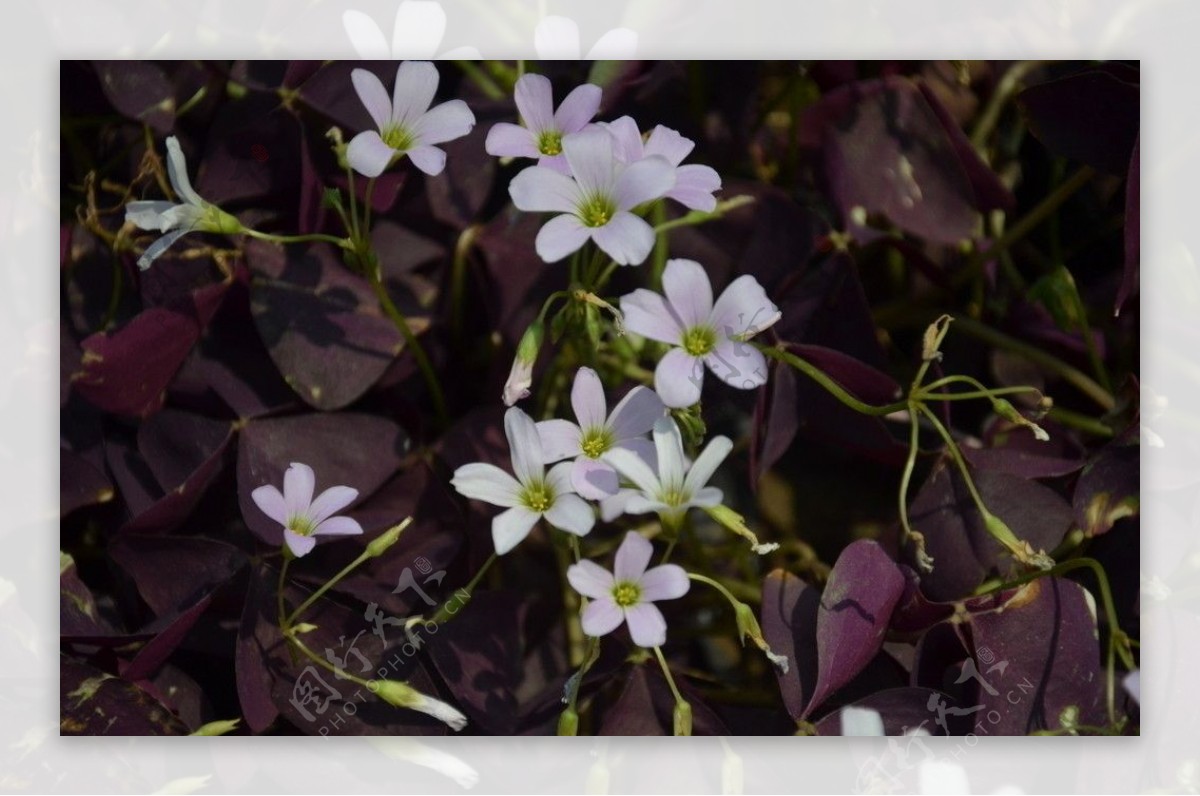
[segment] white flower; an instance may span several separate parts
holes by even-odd
[[[676,131],[661,125],[656,126],[644,141],[636,122],[628,115],[604,125],[614,137],[616,144],[615,151],[618,159],[625,163],[634,163],[646,157],[661,156],[675,167],[675,185],[666,195],[690,209],[711,212],[716,208],[717,201],[713,193],[721,189],[722,181],[717,172],[709,166],[698,164],[680,165],[695,147],[694,142]]]
[[[313,499],[315,476],[310,466],[293,462],[285,473],[283,493],[273,485],[260,486],[251,493],[252,500],[269,517],[284,526],[284,540],[289,550],[297,557],[305,556],[316,544],[315,536],[326,535],[342,536],[363,534],[363,529],[357,521],[349,517],[333,516],[358,498],[358,491],[348,486],[332,486]]]
[[[517,157],[536,158],[539,165],[550,167],[564,174],[569,174],[569,166],[562,152],[562,141],[565,136],[582,130],[597,113],[603,93],[597,85],[585,84],[576,87],[565,97],[556,110],[553,104],[552,86],[549,80],[541,75],[531,73],[521,77],[515,86],[514,98],[523,126],[499,121],[489,130],[485,145],[488,154],[499,157]]]
[[[352,9],[344,12],[343,23],[346,34],[360,57],[369,60],[430,59],[434,58],[476,60],[482,57],[475,47],[460,47],[435,55],[444,37],[447,20],[446,14],[440,3],[433,0],[403,0],[397,7],[390,46],[381,28],[371,17],[360,11]]]
[[[535,28],[535,50],[541,60],[577,60],[581,58],[582,50],[578,25],[572,19],[551,15],[543,18]],[[638,33],[627,28],[616,28],[605,33],[587,53],[587,60],[630,60],[635,54],[638,41]]]

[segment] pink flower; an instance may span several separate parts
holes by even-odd
[[[538,159],[538,165],[549,167],[565,174],[570,170],[561,148],[564,136],[580,131],[590,122],[599,108],[602,94],[600,87],[590,84],[580,85],[570,92],[555,111],[553,104],[551,81],[540,74],[526,74],[517,81],[514,96],[523,126],[502,122],[495,124],[489,131],[485,145],[488,154],[501,157],[525,157]]]
[[[690,581],[685,571],[677,565],[667,564],[647,569],[653,552],[651,543],[633,531],[627,533],[616,554],[612,574],[588,559],[568,567],[567,579],[575,590],[592,600],[583,611],[582,628],[585,634],[595,637],[606,635],[625,621],[635,644],[648,648],[661,646],[666,641],[666,621],[654,602],[682,597],[689,591]]]
[[[605,125],[616,142],[615,151],[617,158],[625,164],[638,162],[646,157],[662,156],[675,167],[675,185],[666,195],[690,209],[712,212],[717,203],[713,193],[721,189],[722,181],[717,172],[709,166],[697,164],[680,165],[695,146],[694,142],[674,130],[658,124],[644,142],[636,122],[631,117],[625,116]]]
[[[342,536],[363,534],[363,530],[359,523],[350,517],[332,515],[350,505],[358,496],[358,490],[345,486],[334,486],[327,489],[314,499],[315,477],[312,469],[307,465],[293,462],[285,473],[283,492],[272,485],[260,486],[251,493],[252,500],[266,515],[284,527],[284,540],[289,550],[297,557],[305,556],[316,544],[315,536],[326,535]]]

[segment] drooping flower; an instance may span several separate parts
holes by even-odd
[[[510,447],[515,478],[495,465],[480,463],[465,464],[456,470],[451,483],[461,495],[507,508],[493,519],[492,530],[496,552],[500,555],[507,553],[528,535],[537,521],[543,517],[553,526],[577,536],[585,536],[594,525],[595,518],[591,507],[573,491],[570,480],[571,464],[564,462],[546,472],[540,438],[534,421],[520,409],[514,406],[505,413],[505,431]]]
[[[611,632],[625,622],[635,644],[648,648],[661,646],[666,640],[666,622],[660,610],[653,604],[657,601],[680,598],[689,591],[690,582],[685,570],[671,563],[647,569],[653,553],[652,543],[633,531],[627,533],[616,553],[613,573],[586,559],[567,569],[568,581],[574,589],[591,600],[582,613],[582,629],[588,636],[599,637]]]
[[[311,467],[302,463],[291,463],[284,476],[283,493],[273,485],[265,485],[254,489],[250,496],[261,511],[284,527],[284,542],[295,557],[304,556],[314,548],[317,535],[343,536],[363,534],[361,524],[348,516],[333,516],[352,503],[358,496],[358,490],[345,486],[330,486],[314,499],[315,475]]]
[[[504,122],[497,123],[489,130],[485,145],[486,152],[492,156],[536,158],[539,165],[549,167],[565,174],[570,171],[561,147],[564,136],[580,131],[590,122],[599,108],[602,92],[599,87],[591,84],[580,85],[570,92],[555,111],[550,80],[541,75],[531,73],[523,76],[517,81],[514,96],[523,126]]]
[[[627,329],[650,339],[676,346],[661,359],[655,371],[655,389],[668,407],[678,408],[694,405],[700,398],[705,365],[726,384],[741,389],[754,389],[767,381],[767,365],[763,354],[745,341],[774,324],[781,316],[779,309],[768,299],[764,290],[753,276],[743,275],[731,282],[714,304],[708,275],[696,261],[676,259],[667,262],[662,279],[665,297],[643,288],[622,297],[620,303]]]
[[[709,166],[698,164],[680,165],[693,149],[696,143],[674,130],[660,125],[656,126],[645,141],[636,123],[629,115],[604,125],[614,137],[616,144],[614,152],[623,163],[633,163],[650,156],[662,156],[675,167],[675,185],[666,195],[690,209],[712,212],[717,204],[714,192],[720,190],[722,182],[718,173]]]
[[[732,441],[724,436],[713,437],[705,448],[689,466],[683,451],[682,438],[676,422],[668,416],[656,421],[652,430],[657,460],[657,472],[641,457],[627,448],[615,448],[604,454],[604,459],[636,487],[636,491],[626,491],[613,498],[623,513],[636,514],[657,513],[666,525],[677,526],[691,507],[709,508],[719,505],[723,496],[721,490],[707,485],[710,478],[732,449]]]
[[[407,155],[417,168],[431,176],[442,173],[447,155],[436,145],[467,135],[475,124],[474,115],[463,100],[452,100],[430,108],[440,80],[438,70],[428,61],[405,61],[399,65],[391,99],[379,78],[365,69],[354,69],[351,78],[357,94],[378,128],[361,132],[349,142],[346,155],[349,165],[366,177],[378,177],[396,158]]]
[[[535,244],[538,255],[546,262],[558,261],[580,248],[590,238],[614,261],[620,265],[638,264],[644,261],[654,245],[655,235],[649,224],[629,211],[640,204],[662,197],[674,184],[674,169],[664,157],[652,156],[627,166],[615,159],[613,137],[601,128],[589,128],[563,137],[562,146],[572,176],[567,176],[547,167],[535,166],[524,169],[510,183],[510,195],[516,207],[523,211],[561,213],[545,224],[538,233]]]
[[[635,387],[608,413],[603,387],[597,372],[584,366],[576,372],[571,399],[578,424],[558,418],[537,423],[546,464],[569,458],[573,460],[571,466],[571,482],[578,495],[591,500],[601,500],[618,492],[619,481],[616,471],[601,457],[613,448],[624,448],[633,451],[653,466],[656,460],[653,443],[646,437],[657,419],[663,417],[666,409],[654,391],[642,386]]]
[[[444,52],[438,57],[437,52],[443,40],[447,22],[446,12],[437,0],[402,0],[396,9],[390,45],[379,25],[368,14],[352,9],[343,12],[343,23],[346,34],[360,57],[369,60],[430,59],[434,58],[476,60],[482,58],[479,50],[473,47],[459,47]]]
[[[540,60],[579,60],[582,56],[581,36],[577,23],[570,18],[554,15],[549,15],[540,20],[535,29],[535,50]],[[610,30],[601,36],[589,50],[585,60],[630,60],[635,56],[639,35],[631,29],[622,27]]]
[[[233,216],[199,196],[190,183],[184,155],[176,137],[172,136],[166,139],[168,175],[172,188],[182,202],[154,201],[134,201],[126,204],[126,220],[143,230],[160,231],[165,233],[148,247],[138,259],[138,268],[145,270],[184,234],[196,231],[236,234],[244,229],[241,223]]]
[[[520,341],[511,367],[509,376],[502,391],[502,399],[506,406],[511,406],[527,397],[532,383],[532,374],[544,336],[544,324],[539,317],[525,331]]]

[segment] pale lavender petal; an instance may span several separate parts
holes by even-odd
[[[174,192],[187,203],[198,206],[206,204],[202,198],[196,193],[192,186],[187,171],[186,162],[178,140],[174,135],[165,139],[168,152],[168,176]]]
[[[502,400],[506,406],[511,406],[529,396],[530,392],[529,388],[532,383],[533,362],[524,362],[518,357],[514,357],[510,373],[502,391]]]
[[[653,545],[646,539],[634,531],[628,531],[625,536],[615,555],[613,575],[616,582],[639,582],[646,570],[653,554]]]
[[[639,437],[650,432],[656,420],[665,415],[665,407],[658,395],[652,390],[643,386],[638,386],[631,389],[616,406],[608,418],[607,424],[618,441]]]
[[[554,114],[551,81],[542,75],[529,73],[524,75],[517,81],[514,92],[514,98],[519,114],[525,125],[532,131],[535,136],[548,129],[554,129]]]
[[[410,149],[406,153],[409,158],[418,169],[429,176],[437,176],[444,170],[446,159],[446,154],[442,149],[431,145],[424,145]]]
[[[519,504],[518,496],[522,486],[509,474],[495,465],[484,463],[472,463],[458,467],[450,483],[458,492],[467,498],[481,500],[491,504],[506,507],[512,507]]]
[[[177,204],[164,211],[159,219],[163,232],[176,229],[186,232],[206,227],[204,223],[208,218],[208,214],[204,208],[188,204]]]
[[[350,142],[347,148],[346,155],[348,164],[357,172],[368,177],[378,177],[390,164],[397,152],[383,142],[378,132],[371,130],[358,133]]]
[[[554,114],[554,125],[561,133],[568,134],[577,132],[592,120],[599,108],[602,96],[602,91],[598,86],[590,84],[584,84],[575,88],[563,100]]]
[[[694,142],[674,130],[658,124],[651,133],[645,145],[645,156],[659,155],[675,166],[678,166],[694,148]]]
[[[363,529],[357,521],[347,516],[335,516],[327,519],[317,525],[313,532],[313,536],[322,535],[358,535],[363,533]]]
[[[676,511],[661,501],[648,497],[641,493],[637,493],[629,498],[626,503],[625,513],[632,514],[663,513],[669,511]]]
[[[778,307],[768,298],[764,289],[753,276],[743,275],[731,282],[716,301],[711,311],[711,322],[722,338],[738,336],[746,339],[768,328],[779,320],[781,314]]]
[[[436,93],[439,81],[439,74],[435,66],[427,61],[404,61],[399,65],[393,93],[392,112],[392,121],[407,129],[412,129],[420,118],[429,108]]]
[[[706,165],[687,165],[676,168],[674,186],[666,195],[692,210],[711,212],[716,208],[717,200],[713,194],[722,187],[721,178],[715,170]]]
[[[601,517],[604,522],[612,522],[626,512],[626,506],[630,498],[642,494],[636,490],[630,489],[621,489],[614,495],[606,498],[600,501],[600,509]]]
[[[313,502],[309,510],[310,520],[315,523],[319,523],[350,505],[358,497],[358,490],[345,486],[334,486],[323,491]]]
[[[516,506],[510,508],[493,518],[492,527],[493,542],[497,555],[504,555],[526,538],[541,515],[523,506]]]
[[[431,109],[418,120],[412,128],[419,145],[434,145],[453,140],[469,134],[475,124],[475,116],[463,100],[450,100]]]
[[[587,367],[582,367],[577,370],[572,389],[571,398],[573,409],[580,428],[586,431],[604,426],[607,418],[607,408],[603,385],[596,371]]]
[[[703,267],[696,261],[685,259],[672,259],[667,262],[662,278],[663,288],[667,299],[680,316],[684,329],[709,323],[713,308],[713,300],[711,284]]]
[[[567,567],[567,579],[571,586],[582,595],[591,599],[603,599],[607,597],[610,601],[614,582],[612,574],[594,562],[586,559]]]
[[[552,495],[558,495],[574,493],[574,488],[571,482],[572,461],[564,461],[552,466],[546,476],[546,483]]]
[[[690,581],[686,572],[680,566],[673,564],[668,564],[654,567],[646,571],[640,580],[642,601],[651,602],[669,599],[676,599],[683,596],[689,591]]]
[[[178,229],[164,234],[147,247],[137,262],[140,269],[145,270],[172,245],[188,232],[188,229]]]
[[[359,10],[346,10],[343,15],[343,23],[345,31],[360,58],[368,60],[388,60],[392,57],[390,48],[381,29],[371,17]]]
[[[646,438],[629,439],[621,440],[616,443],[617,446],[634,452],[650,467],[652,471],[657,472],[657,454],[653,440]]]
[[[309,536],[303,536],[295,533],[289,529],[284,529],[284,542],[291,551],[294,556],[298,558],[304,556],[312,550],[316,543],[315,537]]]
[[[632,451],[625,448],[614,448],[603,454],[602,459],[614,467],[618,472],[644,492],[654,495],[660,491],[660,482],[656,474],[642,458]]]
[[[841,735],[849,737],[881,737],[886,735],[881,715],[873,709],[851,706],[843,707],[840,713],[841,727]]]
[[[600,598],[588,604],[582,612],[581,621],[582,630],[587,635],[593,637],[599,637],[613,631],[621,624],[625,617],[624,613],[610,597]]]
[[[692,495],[688,505],[697,507],[706,508],[714,507],[721,504],[723,499],[723,494],[721,490],[715,487],[704,487]]]
[[[576,494],[559,494],[555,499],[553,504],[545,513],[545,518],[552,526],[577,536],[584,536],[592,530],[595,522],[595,515],[591,506]]]
[[[682,339],[683,329],[679,316],[661,295],[648,290],[640,288],[620,298],[620,306],[627,329],[649,339],[673,345],[679,345]]]
[[[381,131],[391,123],[392,104],[387,91],[380,79],[373,73],[365,69],[357,68],[351,71],[351,81],[360,100],[376,125],[376,129]]]
[[[602,35],[588,52],[587,60],[631,60],[637,51],[638,35],[635,31],[628,28],[615,28]]]
[[[580,36],[577,24],[571,19],[554,14],[543,18],[535,28],[535,50],[540,60],[578,60],[581,56]]]
[[[690,355],[680,347],[669,351],[659,362],[655,371],[655,390],[668,408],[682,408],[692,406],[700,399],[703,382],[704,367],[702,359]]]
[[[665,196],[675,183],[675,168],[662,157],[647,157],[624,168],[617,178],[613,191],[615,201],[619,210],[630,210],[643,203]]]
[[[675,421],[668,416],[656,421],[652,432],[657,454],[659,479],[664,491],[678,492],[684,484],[684,473],[687,466],[684,455],[681,434]]]
[[[617,493],[619,486],[618,476],[612,466],[600,460],[580,456],[572,462],[571,483],[575,491],[585,499],[598,501]]]
[[[284,482],[283,493],[287,510],[289,517],[304,514],[306,517],[311,506],[315,482],[315,476],[313,470],[308,465],[301,463],[291,463],[284,475]]]
[[[1123,681],[1123,685],[1126,690],[1139,704],[1141,703],[1140,688],[1140,669],[1128,673]]]
[[[564,214],[555,217],[542,226],[535,240],[535,249],[540,258],[547,263],[556,262],[581,248],[590,236],[590,230],[573,214]]]
[[[536,424],[541,442],[544,463],[549,464],[580,455],[580,428],[575,424],[563,419],[553,419],[545,421],[541,421]]]
[[[261,511],[273,520],[285,526],[288,518],[287,505],[282,494],[274,485],[264,485],[252,491],[251,498]]]
[[[532,134],[529,130],[521,126],[505,122],[495,123],[490,129],[485,142],[485,151],[490,155],[497,157],[515,157],[538,158],[540,154]]]
[[[505,412],[505,431],[510,446],[512,462],[517,480],[523,485],[542,480],[545,473],[540,438],[534,421],[523,411],[515,406]]]
[[[614,139],[614,154],[621,162],[629,164],[639,161],[644,157],[644,146],[637,123],[630,116],[624,116],[604,125]]]
[[[653,229],[645,220],[629,212],[619,211],[604,226],[591,229],[591,237],[600,248],[615,262],[620,265],[636,265],[643,262],[653,248],[655,240]]]
[[[563,151],[584,197],[597,194],[612,198],[616,174],[616,163],[613,152],[613,139],[607,131],[597,127],[589,127],[579,132],[564,136],[562,143]]]
[[[661,612],[653,603],[644,602],[630,607],[625,610],[625,618],[632,639],[638,646],[649,648],[662,646],[666,640],[666,622]]]
[[[545,155],[539,152],[537,165],[551,170],[570,178],[571,176],[570,166],[564,155],[560,154],[551,156]]]
[[[140,229],[151,231],[165,229],[162,214],[177,206],[173,203],[166,201],[134,201],[127,204],[125,208],[126,212],[125,221],[132,223]]]
[[[702,488],[706,486],[720,464],[726,459],[733,447],[731,440],[724,436],[715,436],[707,445],[691,465],[684,482],[684,492],[695,495]]]
[[[575,213],[581,197],[578,186],[571,178],[554,170],[540,166],[531,166],[518,173],[510,183],[509,190],[510,196],[517,209],[529,212],[546,212]]]
[[[726,339],[719,342],[714,350],[704,357],[704,361],[715,375],[727,384],[740,389],[754,389],[766,383],[768,372],[765,356],[750,344]]]
[[[441,5],[434,0],[405,0],[400,3],[395,16],[390,59],[417,58],[433,58],[443,38],[447,22],[447,16]]]

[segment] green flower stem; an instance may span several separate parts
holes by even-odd
[[[751,344],[767,356],[790,365],[811,378],[842,403],[853,410],[871,416],[884,416],[909,408],[908,401],[902,401],[882,406],[874,406],[863,402],[854,397],[817,367],[781,348],[752,343]]]
[[[346,679],[363,687],[372,688],[371,684],[367,681],[334,665],[314,652],[297,637],[289,632],[284,634],[290,645],[300,651],[303,655],[340,678]]]
[[[348,164],[346,170],[348,185],[348,193],[350,205],[350,217],[351,227],[348,231],[352,239],[356,242],[360,240],[360,235],[358,224],[357,200],[356,195],[354,173]]]
[[[468,584],[463,589],[468,595],[467,599],[469,600],[475,589],[485,574],[498,558],[497,553],[492,553],[476,573]],[[447,611],[449,600],[447,603],[443,604],[434,615],[431,621],[440,624],[450,620],[455,614],[452,614]]]
[[[468,255],[473,248],[476,239],[481,227],[477,225],[472,225],[463,230],[456,242],[452,261],[451,284],[451,330],[453,338],[457,343],[462,340],[465,287]]]
[[[991,389],[985,388],[980,390],[957,393],[945,393],[929,392],[929,386],[920,391],[918,396],[920,400],[947,401],[977,399],[1014,394],[1025,394],[1034,393],[1041,394],[1039,389],[1029,386],[1016,386],[1012,387]]]
[[[944,441],[966,484],[973,501],[982,516],[986,518],[991,515],[982,499],[970,474],[968,466],[959,449],[949,432],[932,411],[924,405],[919,403],[913,403],[917,408],[932,424]]]
[[[650,277],[648,287],[655,291],[662,291],[662,276],[664,272],[668,253],[668,243],[665,231],[659,231],[667,222],[665,200],[658,200],[651,209],[651,222],[656,231],[656,238],[652,256]]]
[[[582,628],[581,615],[584,603],[580,596],[569,584],[566,572],[571,563],[570,555],[565,546],[555,542],[554,548],[563,583],[563,606],[566,624],[567,648],[569,665],[573,668],[579,668],[585,659],[586,638]]]
[[[610,261],[600,272],[593,284],[592,291],[597,293],[605,286],[612,275],[619,266],[615,261]]]
[[[1022,87],[1024,79],[1028,73],[1046,62],[1035,60],[1016,62],[1001,78],[988,103],[980,115],[970,137],[971,143],[988,164],[990,162],[985,153],[985,142],[1001,116],[1001,112],[1008,100]]]
[[[1050,419],[1063,425],[1071,427],[1100,437],[1111,438],[1115,436],[1114,430],[1102,421],[1074,411],[1059,407],[1052,407],[1047,415]]]
[[[364,217],[363,225],[361,231],[364,238],[368,237],[370,233],[371,218],[372,212],[372,196],[376,181],[376,178],[369,178],[365,189],[363,213]]]
[[[286,626],[291,627],[301,615],[327,592],[331,588],[343,579],[364,562],[372,557],[368,552],[364,551],[349,564],[324,583],[304,600],[286,619]],[[285,559],[284,568],[288,564],[287,559]]]
[[[289,548],[283,546],[283,561],[279,571],[279,575],[277,589],[278,624],[283,629],[289,626],[290,622],[286,620],[286,608],[284,591],[286,583],[286,574],[293,556]]]
[[[469,80],[475,83],[490,100],[500,100],[505,98],[505,93],[490,75],[476,65],[473,61],[463,60],[456,60],[455,63]]]
[[[914,402],[909,408],[910,422],[910,432],[909,449],[903,471],[898,494],[899,515],[906,538],[914,534],[908,517],[907,506],[907,498],[919,448],[919,413]]]
[[[723,585],[716,580],[700,574],[694,573],[688,573],[688,578],[694,581],[706,584],[720,592],[735,610],[741,602]]]
[[[751,204],[756,200],[752,196],[740,195],[719,202],[714,210],[710,212],[694,210],[679,218],[663,222],[654,226],[654,233],[659,234],[681,227],[698,225],[721,218],[727,213],[738,208]]]
[[[279,235],[263,232],[249,228],[243,228],[242,232],[250,237],[270,242],[282,244],[309,242],[325,242],[333,244],[343,249],[352,249],[352,242],[348,239],[326,234],[317,233],[293,235]]]
[[[660,647],[655,646],[653,650],[663,672],[665,678],[676,701],[676,714],[678,714],[681,708],[686,708],[690,715],[690,704],[684,699],[679,690],[671,673]]]

